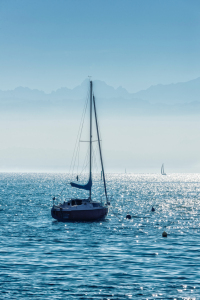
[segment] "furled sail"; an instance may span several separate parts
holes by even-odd
[[[91,190],[92,184],[92,180],[90,175],[90,177],[88,183],[84,185],[77,184],[72,182],[70,183],[72,187],[79,188],[77,189]]]

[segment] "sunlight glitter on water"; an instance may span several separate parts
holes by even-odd
[[[0,174],[1,178],[0,229],[1,238],[0,257],[1,270],[0,275],[1,288],[0,299],[28,299],[32,297],[38,299],[143,299],[196,299],[200,293],[199,275],[200,223],[199,219],[200,207],[200,174],[172,174],[165,176],[154,174],[111,174],[107,175],[108,188],[110,196],[112,196],[110,212],[105,221],[101,221],[86,223],[77,222],[73,223],[60,223],[52,219],[50,213],[52,195],[58,194],[69,178],[67,174]],[[98,182],[99,175],[94,175],[94,199],[101,199],[103,189]],[[164,230],[168,233],[168,238],[161,238]],[[131,214],[132,220],[126,219],[126,213]],[[67,188],[63,196],[69,197]],[[150,212],[153,205],[155,212]],[[76,196],[76,191],[71,192]]]

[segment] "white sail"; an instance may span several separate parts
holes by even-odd
[[[161,173],[162,175],[166,175],[166,174],[164,170],[164,164],[162,164],[161,169]]]

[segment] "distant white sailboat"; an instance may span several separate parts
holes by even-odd
[[[164,164],[162,164],[161,169],[161,173],[162,175],[166,175],[166,174],[164,170]]]

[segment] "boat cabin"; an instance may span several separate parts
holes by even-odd
[[[65,207],[84,205],[90,204],[91,205],[94,207],[100,207],[101,205],[100,203],[96,202],[89,202],[88,199],[72,199],[68,201],[63,203]]]

